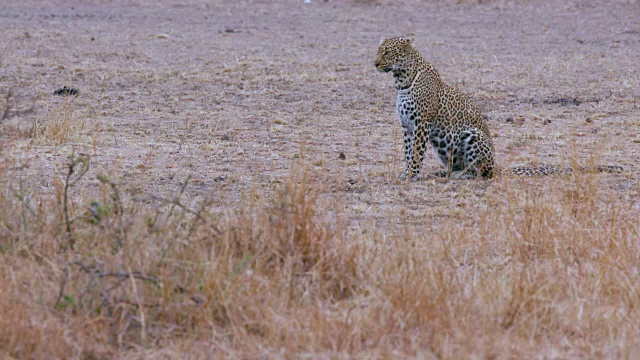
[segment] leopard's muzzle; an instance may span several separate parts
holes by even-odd
[[[376,68],[378,72],[386,72],[384,73],[391,71],[391,68],[381,63],[380,61],[376,60],[375,62],[374,60],[374,65]]]

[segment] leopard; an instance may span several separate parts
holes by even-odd
[[[573,172],[574,168],[561,167],[543,164],[502,169],[496,167],[493,140],[484,115],[470,97],[444,82],[435,67],[424,58],[414,45],[414,39],[406,37],[382,38],[374,62],[377,72],[393,74],[396,93],[396,111],[402,126],[406,167],[398,177],[402,180],[418,181],[421,177],[421,169],[427,145],[430,144],[438,161],[444,169],[428,176],[430,177],[448,177],[453,179],[492,178],[498,174],[531,176]],[[581,171],[610,172],[622,172],[622,167],[615,165],[604,165],[593,168],[583,167],[575,168]]]

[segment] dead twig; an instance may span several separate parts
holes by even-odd
[[[22,206],[22,210],[23,230],[26,231],[28,230],[27,221],[27,216],[26,212],[30,213],[38,222],[42,227],[46,224],[35,211],[31,207],[28,200],[27,195],[23,189],[23,183],[24,182],[20,181],[20,188],[21,189],[17,190],[11,186],[10,189],[13,194],[20,202]]]
[[[185,119],[185,129],[183,134],[180,138],[179,146],[178,149],[174,152],[169,152],[173,154],[178,154],[181,150],[188,134],[189,128],[189,120],[187,119]]]
[[[71,219],[69,207],[69,189],[73,186],[85,175],[89,168],[90,155],[82,154],[77,158],[73,152],[69,157],[70,161],[65,181],[63,201],[63,208],[65,219],[67,237],[69,246],[71,249],[75,249],[75,239],[74,239],[72,226],[73,220]],[[78,175],[74,181],[70,180],[76,171]],[[83,165],[79,170],[78,165]]]
[[[191,177],[189,174],[185,180],[181,188],[179,193],[174,199],[173,204],[167,216],[167,219],[170,218],[178,203],[180,198],[184,193],[187,187]]]
[[[120,249],[126,243],[127,233],[125,225],[124,214],[124,207],[122,202],[121,197],[116,184],[105,176],[101,174],[97,178],[101,183],[109,185],[111,189],[111,199],[114,204],[114,210],[118,217],[119,224],[120,238],[117,245]]]
[[[75,260],[70,262],[65,266],[63,276],[59,290],[58,296],[55,303],[54,308],[58,309],[65,294],[65,290],[68,280],[70,270],[73,266],[77,266],[81,271],[91,276],[95,279],[114,278],[117,280],[115,284],[107,288],[102,289],[101,294],[104,303],[106,300],[109,293],[117,288],[122,284],[128,280],[134,279],[150,283],[155,286],[160,288],[163,286],[154,275],[147,275],[139,271],[119,271],[113,272],[100,270],[97,266],[86,266],[81,261]]]
[[[28,108],[24,110],[17,110],[17,108],[14,94],[10,89],[5,96],[5,106],[2,112],[2,116],[0,116],[0,124],[11,117],[18,116],[32,112],[35,109],[33,104]],[[11,104],[13,102],[14,107],[13,112]]]
[[[210,225],[213,230],[219,235],[221,232],[215,225],[209,224],[203,216],[202,216],[206,209],[211,205],[212,201],[209,199],[205,199],[200,206],[196,212],[194,212],[188,209],[181,204],[176,199],[174,204],[178,204],[183,210],[194,215],[194,218],[184,239],[185,242],[189,240],[196,228],[196,225],[202,220],[206,224]],[[172,237],[171,240],[163,250],[160,259],[157,263],[158,268],[164,261],[170,249],[172,249],[175,242],[176,237]]]
[[[190,209],[179,201],[179,198],[169,199],[163,197],[155,194],[149,194],[151,200],[159,201],[165,204],[172,204],[172,209],[176,207],[189,214],[195,216],[199,220],[203,220],[206,224],[210,226],[213,231],[218,235],[220,235],[227,231],[222,230],[217,226],[207,221],[202,215],[205,209],[213,203],[213,199],[207,199],[203,202],[203,206],[196,211]],[[156,215],[160,212],[158,211]],[[169,217],[167,215],[167,220]],[[155,218],[154,223],[155,225]]]
[[[183,195],[190,180],[190,176],[187,177],[181,187],[180,191],[176,197],[172,200],[168,200],[160,196],[155,195],[150,193],[151,200],[159,200],[165,204],[173,204],[168,214],[165,219],[165,224],[171,216],[176,206],[180,206],[183,210],[188,211],[179,202],[179,198]],[[159,205],[156,209],[151,225],[154,230],[157,229],[158,218],[159,218],[161,213]]]
[[[2,117],[0,118],[0,122],[3,121],[9,117],[10,109],[11,109],[10,102],[12,98],[13,95],[11,90],[9,90],[6,95],[5,100],[5,107],[2,114]]]

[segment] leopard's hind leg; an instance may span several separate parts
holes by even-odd
[[[465,131],[461,134],[457,144],[452,163],[451,178],[458,179],[469,179],[478,177],[489,178],[493,177],[494,167],[493,147],[489,138],[481,131],[477,129]]]

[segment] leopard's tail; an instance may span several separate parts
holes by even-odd
[[[514,167],[506,169],[502,169],[501,174],[504,175],[529,176],[544,176],[553,174],[572,173],[575,171],[581,173],[595,173],[599,172],[616,173],[621,173],[624,169],[622,166],[614,165],[586,166],[588,167],[581,166],[576,168],[572,167],[559,167],[546,164]]]

